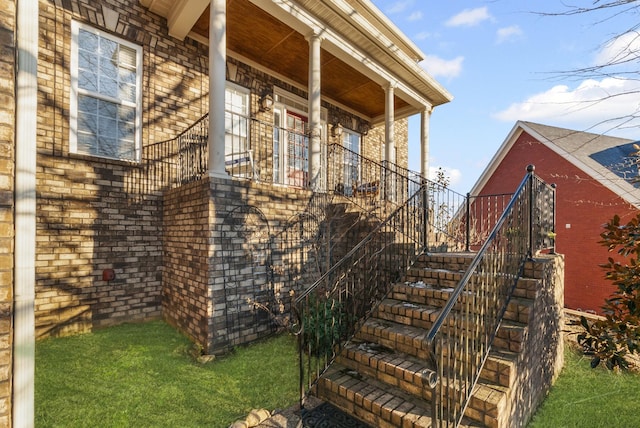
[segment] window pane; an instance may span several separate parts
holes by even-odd
[[[122,83],[120,83],[119,88],[119,98],[123,100],[131,102],[135,102],[136,96],[136,87],[133,85]]]
[[[99,91],[101,94],[116,98],[118,97],[118,86],[116,80],[105,76],[100,76],[100,89]]]
[[[78,88],[81,89],[77,99],[77,124],[73,129],[77,129],[76,142],[77,152],[135,161],[137,152],[137,110],[135,106],[124,106],[123,103],[137,104],[139,95],[138,85],[138,69],[140,50],[122,44],[115,38],[96,31],[95,33],[78,27],[77,64]],[[109,97],[113,102],[104,100]]]
[[[118,111],[118,107],[116,104],[102,100],[100,100],[98,104],[98,114],[101,116],[116,119]]]
[[[79,133],[77,137],[77,148],[79,153],[92,154],[96,154],[94,150],[96,146],[96,138],[94,134],[89,134]]]
[[[117,124],[116,120],[100,117],[98,121],[98,132],[100,137],[116,138],[117,133]]]
[[[78,54],[79,66],[80,70],[86,70],[90,71],[92,70],[96,70],[98,66],[98,58],[94,52],[84,51],[86,50],[80,50]]]
[[[119,73],[119,81],[122,83],[126,83],[134,85],[136,84],[136,72],[125,68],[120,68]]]
[[[86,96],[81,94],[78,98],[78,112],[85,112],[96,113],[98,108],[98,100],[92,97]]]
[[[129,122],[133,123],[135,120],[135,116],[136,110],[134,107],[130,107],[124,106],[120,105],[122,106],[119,106],[119,120],[122,121]]]
[[[78,132],[88,133],[96,135],[98,127],[98,120],[96,115],[90,114],[83,114],[78,117]]]
[[[136,52],[134,49],[124,46],[120,46],[119,57],[119,64],[121,65],[135,70],[136,64]]]
[[[89,52],[98,52],[99,40],[99,36],[97,35],[82,29],[80,29],[78,35],[78,41],[80,48]]]
[[[78,84],[79,88],[87,90],[93,92],[98,92],[98,75],[89,71],[79,71],[78,78]]]

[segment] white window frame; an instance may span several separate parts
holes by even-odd
[[[70,125],[69,148],[70,153],[74,153],[103,158],[134,162],[140,162],[141,154],[142,128],[142,54],[142,47],[95,28],[72,20],[71,27],[72,34],[71,43],[71,67],[70,71],[71,79],[70,102]],[[79,43],[78,38],[81,30],[86,31],[114,42],[120,45],[134,50],[136,55],[135,78],[135,102],[128,101],[78,87],[79,73]],[[133,156],[124,158],[116,156],[110,156],[78,150],[78,107],[79,97],[83,95],[120,105],[135,108],[134,152]]]
[[[249,150],[251,142],[250,139],[250,89],[244,87],[230,82],[226,82],[225,89],[225,156],[233,156],[240,152],[245,152]],[[234,91],[238,94],[243,97],[245,110],[241,112],[228,109],[226,101],[228,91]],[[246,128],[239,134],[230,131],[227,127],[228,123],[227,120],[230,119],[233,126],[235,126],[234,118],[237,116],[240,117],[246,122]],[[227,136],[231,136],[245,138],[244,147],[236,147],[231,143],[231,147],[227,147]],[[230,114],[230,118],[226,116]]]
[[[362,156],[362,135],[355,131],[343,128],[342,140],[341,143],[345,149],[351,150],[349,152],[345,151],[344,166],[344,179],[347,186],[357,185],[360,183],[362,171],[361,170],[362,166],[359,161],[351,156],[351,151],[357,155]],[[354,150],[354,138],[357,145],[357,150]]]

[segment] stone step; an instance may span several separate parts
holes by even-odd
[[[444,269],[452,271],[465,271],[477,253],[448,253],[446,254],[424,254],[419,257],[415,264],[415,267],[426,269]]]
[[[405,281],[409,283],[421,283],[436,288],[455,288],[463,277],[465,270],[456,271],[445,269],[428,269],[419,267],[414,264],[411,268],[407,270],[405,277]],[[537,280],[530,278],[521,278],[518,279],[514,295],[518,297],[525,297],[531,299],[535,298],[535,294],[539,283]]]
[[[390,428],[395,427],[410,427],[415,428],[432,426],[432,411],[429,401],[418,397],[397,387],[367,376],[351,368],[336,362],[326,371],[318,383],[316,393],[318,397],[330,402],[374,427]],[[479,398],[473,398],[470,403],[482,408],[481,412],[469,407],[465,414],[476,415],[480,418],[476,420],[465,417],[460,426],[467,427],[496,426],[489,414],[498,410],[499,402],[495,403],[500,393],[480,385],[477,388]]]
[[[405,392],[400,389],[372,379],[366,378],[356,371],[343,366],[337,363],[333,363],[317,383],[317,394],[319,398],[326,400],[373,427],[389,428],[394,427],[406,427],[415,428],[432,426],[431,409],[428,403]]]
[[[363,323],[361,328],[355,335],[354,340],[362,342],[376,343],[385,348],[398,352],[404,353],[422,360],[427,361],[431,355],[426,337],[428,330],[384,320],[377,318],[370,318]]]
[[[440,313],[440,308],[428,305],[423,305],[395,299],[388,298],[382,301],[374,313],[374,317],[385,320],[429,330]],[[522,344],[526,333],[526,325],[505,319],[501,324],[493,344],[494,348],[515,352],[519,352],[522,348]],[[449,317],[448,324],[442,327],[451,329],[455,326],[460,329],[465,328],[470,329],[474,327],[473,322],[465,323],[463,315]]]
[[[337,359],[337,363],[367,379],[372,379],[403,391],[413,396],[430,402],[432,398],[432,391],[429,385],[429,379],[434,373],[429,367],[429,363],[405,354],[383,347],[376,343],[352,342],[345,347]],[[493,382],[482,376],[474,388],[471,401],[465,415],[472,419],[481,422],[491,421],[490,426],[497,422],[500,412],[505,405],[506,395],[506,388],[510,386],[510,380],[504,380],[505,385],[500,384],[498,367],[501,356],[489,357],[490,364],[496,372],[497,382]],[[452,384],[449,394],[454,396],[460,392]],[[513,371],[513,360],[507,366],[509,371]]]
[[[371,318],[365,322],[362,329],[355,335],[354,343],[376,343],[375,348],[384,349],[388,353],[402,354],[409,360],[416,357],[416,361],[428,361],[431,357],[425,337],[429,329],[422,328],[379,318]],[[494,341],[487,361],[480,374],[480,378],[499,385],[508,387],[512,385],[515,379],[514,366],[518,353],[522,348],[522,340],[508,339],[497,337]],[[511,335],[511,327],[508,326],[500,331],[502,335]],[[514,325],[513,328],[517,329],[521,335],[525,333],[521,331],[521,326]]]
[[[443,308],[454,289],[450,287],[443,288],[434,286],[420,282],[413,283],[409,282],[394,284],[389,297],[393,299],[416,304],[430,306],[437,308]],[[534,302],[530,299],[515,296],[510,299],[504,319],[510,321],[527,324],[529,320],[529,315]],[[454,309],[467,303],[468,294],[462,293],[459,297]],[[470,304],[475,305],[472,300]]]

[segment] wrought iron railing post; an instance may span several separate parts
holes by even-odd
[[[471,231],[470,226],[471,221],[470,212],[470,201],[471,197],[470,193],[466,193],[466,222],[465,251],[469,252],[470,250],[470,235]]]
[[[421,200],[422,210],[422,218],[423,226],[422,224],[423,232],[423,247],[424,251],[428,251],[429,238],[428,234],[429,232],[428,195],[428,181],[423,179],[421,188],[422,194]]]
[[[528,177],[529,195],[529,207],[528,205],[529,213],[529,218],[528,237],[529,241],[528,252],[528,257],[532,259],[534,252],[534,247],[535,245],[533,233],[534,217],[534,187],[533,183],[535,172],[535,167],[532,163],[527,166]]]

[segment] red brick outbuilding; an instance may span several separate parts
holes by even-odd
[[[471,191],[472,196],[506,193],[513,192],[523,177],[528,164],[534,164],[536,174],[545,181],[557,184],[556,219],[556,252],[565,255],[565,307],[600,313],[604,300],[615,290],[615,286],[605,279],[603,270],[599,265],[606,262],[612,254],[598,242],[605,223],[617,214],[626,221],[640,210],[640,190],[634,180],[638,175],[638,169],[634,155],[633,140],[613,137],[518,121]]]

